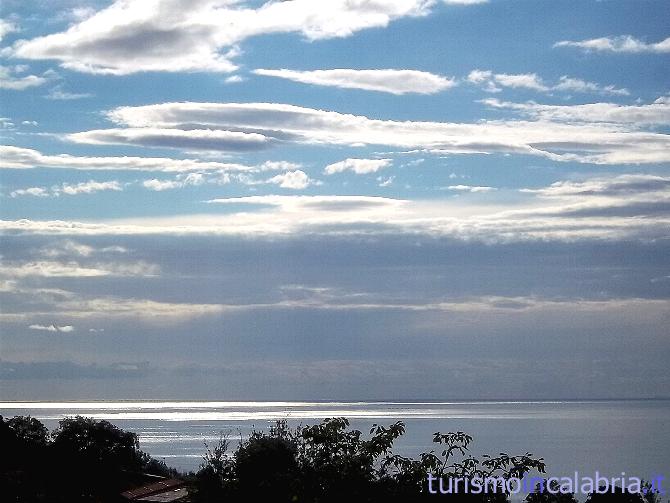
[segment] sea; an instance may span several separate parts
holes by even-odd
[[[7,418],[17,415],[29,415],[39,419],[50,429],[56,428],[59,420],[67,416],[80,415],[107,420],[120,427],[138,433],[141,449],[171,466],[186,471],[197,470],[202,462],[206,444],[214,446],[223,434],[231,443],[231,449],[254,430],[266,430],[275,420],[287,420],[291,426],[310,425],[331,417],[347,417],[352,427],[367,434],[373,424],[387,425],[401,420],[406,424],[406,434],[396,442],[395,452],[409,457],[440,448],[431,442],[435,432],[463,431],[474,437],[469,451],[476,457],[485,454],[532,454],[545,460],[548,476],[592,476],[596,473],[610,477],[625,475],[649,480],[659,476],[670,478],[670,400],[528,401],[416,401],[396,402],[374,401],[345,402],[173,401],[146,401],[32,402],[0,402],[0,414]]]

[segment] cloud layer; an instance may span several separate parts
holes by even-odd
[[[429,236],[487,243],[534,241],[576,242],[594,240],[616,241],[666,239],[670,222],[670,185],[666,176],[629,174],[611,178],[594,178],[557,182],[546,187],[523,189],[527,199],[501,208],[484,204],[461,202],[462,197],[484,197],[495,188],[489,186],[453,185],[446,189],[463,195],[453,200],[411,200],[369,196],[307,196],[267,195],[217,198],[208,201],[209,205],[237,208],[232,212],[164,217],[151,217],[100,222],[8,220],[0,222],[0,230],[13,234],[40,235],[208,235],[262,237],[319,236],[382,236],[386,235]],[[292,189],[301,188],[306,181],[300,176],[291,176],[271,181]]]
[[[423,122],[383,120],[276,103],[169,103],[132,107],[120,107],[108,112],[109,119],[125,127],[68,134],[67,139],[78,143],[105,144],[127,143],[146,146],[212,150],[244,150],[263,149],[270,145],[287,143],[350,146],[373,145],[425,150],[447,154],[521,154],[539,156],[559,161],[571,161],[601,164],[627,164],[657,163],[670,161],[670,137],[663,133],[640,131],[648,124],[666,124],[670,121],[667,98],[663,97],[648,105],[624,106],[609,103],[559,106],[528,104],[514,104],[485,99],[484,104],[497,108],[510,108],[531,116],[535,121],[510,120],[469,123]]]

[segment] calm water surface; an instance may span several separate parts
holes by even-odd
[[[594,470],[611,477],[624,472],[648,479],[658,474],[670,477],[670,400],[650,400],[645,401],[598,401],[454,402],[391,403],[387,402],[181,402],[149,401],[81,402],[0,402],[0,412],[3,416],[30,415],[41,420],[52,430],[60,419],[69,415],[82,415],[108,420],[120,427],[137,433],[143,450],[177,468],[195,471],[201,462],[205,442],[214,444],[222,431],[235,443],[246,436],[253,428],[266,429],[273,420],[287,419],[291,425],[312,424],[326,417],[344,416],[350,419],[352,426],[366,433],[374,422],[388,424],[398,420],[406,422],[407,432],[397,443],[396,453],[414,455],[431,449],[432,432],[465,431],[475,438],[470,450],[475,455],[503,452],[521,454],[527,451],[545,458],[550,475],[593,474]]]

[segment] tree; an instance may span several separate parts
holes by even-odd
[[[53,455],[57,462],[52,491],[60,493],[71,499],[97,499],[117,494],[126,486],[132,473],[140,471],[146,461],[145,456],[140,450],[136,434],[124,431],[107,421],[98,421],[91,418],[76,416],[60,420],[58,429],[52,433],[52,443]]]
[[[6,421],[7,426],[14,433],[16,440],[25,444],[36,447],[45,447],[49,440],[48,435],[48,429],[38,420],[29,416],[16,416]]]
[[[559,492],[559,483],[554,479],[548,487],[546,479],[542,484],[538,484],[533,492],[528,495],[525,500],[526,503],[578,503],[573,493],[565,493]]]

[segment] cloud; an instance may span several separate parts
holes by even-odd
[[[17,76],[18,70],[14,67],[0,66],[0,89],[21,91],[33,87],[41,86],[49,81],[49,77],[45,76],[30,75],[22,76]]]
[[[496,83],[505,87],[520,88],[524,88],[541,91],[546,91],[548,89],[537,75],[533,73],[534,74],[520,74],[516,75],[506,74],[496,74],[495,79]]]
[[[303,170],[296,169],[299,165],[286,162],[266,162],[258,166],[252,173],[261,173],[265,171],[289,168],[289,170],[269,178],[262,178],[251,176],[252,172],[246,173],[230,173],[226,172],[214,175],[198,173],[180,174],[173,180],[166,180],[152,179],[143,181],[142,185],[149,190],[158,191],[177,189],[192,186],[199,186],[205,184],[211,184],[222,185],[234,183],[250,186],[268,184],[275,184],[283,188],[296,189],[303,189],[311,185],[321,185],[321,181],[310,178]]]
[[[62,67],[77,71],[98,74],[124,75],[144,71],[190,72],[196,71],[231,72],[238,68],[233,61],[238,52],[237,45],[249,37],[278,33],[299,33],[309,40],[316,40],[351,36],[360,30],[385,26],[399,18],[427,15],[434,0],[396,0],[364,2],[337,0],[321,3],[310,0],[293,0],[281,2],[267,2],[257,8],[242,7],[234,0],[199,0],[190,3],[186,11],[181,3],[174,0],[117,0],[110,6],[71,26],[63,32],[16,42],[12,47],[12,56],[28,59],[52,59],[60,61]],[[467,4],[476,2],[461,0],[453,3]]]
[[[43,97],[52,100],[56,100],[65,101],[82,99],[86,98],[90,98],[94,96],[92,93],[75,93],[63,91],[62,86],[56,86],[50,90],[48,94]]]
[[[553,47],[572,47],[581,49],[587,51],[625,53],[670,53],[670,37],[655,43],[648,43],[640,40],[630,35],[621,35],[623,36],[597,38],[579,41],[558,41]]]
[[[229,77],[227,77],[224,81],[225,83],[230,84],[240,83],[245,81],[246,79],[243,77],[239,75],[233,75]]]
[[[392,185],[395,179],[395,176],[391,176],[385,179],[381,176],[376,178],[379,183],[378,186],[381,187],[387,187]]]
[[[391,159],[365,159],[350,158],[325,166],[324,173],[330,175],[347,171],[352,171],[356,174],[367,174],[376,172],[391,165],[392,161]]]
[[[118,129],[94,130],[66,135],[67,139],[75,143],[98,144],[116,144],[163,148],[171,148],[193,150],[247,152],[268,148],[273,140],[261,134],[209,129],[199,130],[166,129],[156,128],[125,128]]]
[[[153,157],[98,157],[74,156],[67,154],[47,155],[32,149],[10,146],[0,146],[0,168],[21,169],[28,169],[40,167],[86,170],[94,171],[98,170],[123,171],[173,172],[211,171],[218,172],[256,172],[274,170],[293,169],[300,165],[283,161],[267,161],[255,166],[251,166],[234,163],[211,162],[191,159],[180,159]]]
[[[168,190],[190,186],[197,186],[205,183],[204,175],[200,173],[190,173],[184,176],[178,175],[178,179],[174,180],[164,180],[152,179],[143,181],[142,184],[145,188],[155,191],[161,191]]]
[[[428,236],[487,243],[543,241],[570,242],[597,240],[609,241],[665,239],[670,221],[670,190],[665,179],[633,174],[623,175],[608,182],[607,189],[596,189],[607,182],[598,178],[586,180],[557,182],[547,187],[524,189],[526,197],[502,207],[488,204],[478,205],[475,201],[465,204],[460,198],[409,200],[367,196],[306,196],[271,195],[221,198],[209,200],[209,204],[231,206],[230,211],[208,214],[109,220],[99,222],[8,220],[0,221],[0,229],[7,234],[26,234],[75,236],[98,235],[178,235],[270,237],[291,236],[384,236]],[[487,191],[479,186],[452,186],[455,191]]]
[[[26,189],[18,189],[11,192],[9,196],[14,197],[26,196],[25,195],[36,197],[50,197],[52,194],[48,189],[39,187],[31,187]]]
[[[13,23],[3,19],[0,19],[0,42],[7,34],[19,31],[18,27]]]
[[[670,177],[646,174],[625,174],[612,177],[602,178],[592,178],[581,181],[570,180],[556,182],[545,188],[529,191],[545,197],[561,197],[576,196],[581,198],[586,197],[608,196],[627,197],[643,194],[647,195],[651,194],[660,193],[670,196]]]
[[[58,326],[54,324],[48,325],[33,324],[28,327],[33,330],[53,332],[69,333],[74,331],[74,327],[70,325]]]
[[[485,192],[495,191],[497,188],[486,186],[482,186],[460,185],[452,185],[447,187],[446,186],[447,190],[462,192],[468,192],[472,193]]]
[[[609,217],[613,219],[624,217],[635,217],[639,218],[660,217],[664,219],[670,216],[670,177],[641,174],[625,174],[607,178],[596,177],[583,180],[572,180],[556,182],[547,187],[536,189],[522,189],[521,192],[531,193],[552,203],[547,206],[537,209],[538,214],[557,215],[567,217]]]
[[[71,390],[71,384],[80,379],[113,379],[120,383],[129,378],[138,378],[147,376],[151,370],[146,362],[133,363],[121,362],[116,362],[109,364],[85,364],[66,361],[13,362],[0,361],[0,379],[7,380],[47,380],[52,383],[56,380],[66,380]]]
[[[603,86],[599,84],[565,76],[561,76],[559,83],[553,86],[552,90],[571,91],[585,93],[589,92],[610,95],[615,95],[626,96],[631,94],[626,88],[617,88],[613,85],[609,85]]]
[[[102,191],[119,191],[124,190],[118,181],[111,181],[101,182],[90,180],[90,181],[73,184],[64,183],[60,186],[53,186],[49,189],[40,187],[33,187],[26,189],[18,189],[11,192],[10,195],[13,198],[28,195],[38,197],[58,197],[62,195],[72,195],[91,194]]]
[[[73,261],[66,262],[48,261],[36,261],[34,262],[13,262],[0,266],[0,276],[9,278],[44,277],[91,278],[109,276],[122,277],[126,276],[133,277],[147,277],[159,275],[160,270],[157,266],[141,261],[130,263],[114,263],[114,262],[83,264]]]
[[[383,92],[399,95],[410,93],[425,94],[433,94],[450,88],[457,84],[455,80],[423,71],[389,69],[367,70],[342,69],[299,71],[284,69],[273,70],[265,69],[257,69],[252,72],[258,75],[276,77],[308,84]]]
[[[516,88],[523,88],[541,92],[560,91],[567,91],[585,93],[593,93],[611,95],[628,95],[631,93],[627,89],[621,88],[617,88],[612,85],[603,86],[599,84],[565,76],[560,77],[559,82],[554,85],[547,84],[544,80],[535,73],[523,74],[495,74],[491,71],[487,70],[474,70],[467,76],[466,80],[473,84],[481,86],[488,92],[501,92],[501,87]]]
[[[11,130],[15,128],[15,124],[12,120],[11,118],[4,117],[0,117],[0,130]],[[0,161],[2,160],[0,157]]]
[[[318,183],[309,177],[303,170],[296,170],[277,175],[267,180],[266,183],[277,184],[283,188],[298,190],[304,189],[311,185]]]
[[[533,102],[517,103],[500,101],[496,99],[486,99],[481,102],[495,108],[504,108],[518,111],[535,119],[547,121],[598,123],[629,124],[638,126],[655,125],[670,125],[670,99],[662,96],[650,104],[638,105],[621,105],[613,103],[595,103],[575,105],[546,105]]]
[[[227,305],[215,304],[179,303],[163,302],[146,299],[110,297],[96,297],[92,298],[73,296],[72,299],[60,300],[45,308],[17,313],[4,311],[0,318],[18,320],[24,319],[31,316],[51,316],[55,311],[61,315],[69,318],[84,319],[92,318],[99,319],[132,319],[155,323],[160,325],[187,321],[198,317],[214,315],[236,309],[235,305],[229,308]]]
[[[121,191],[122,187],[118,181],[99,182],[91,180],[87,182],[82,182],[74,185],[65,183],[59,188],[57,193],[69,195],[90,194],[101,191]]]
[[[303,210],[313,210],[340,214],[344,212],[374,211],[395,208],[404,205],[408,201],[374,196],[293,196],[267,195],[265,196],[248,196],[214,199],[206,202],[217,204],[243,204],[275,206],[288,213],[297,213]]]
[[[557,161],[571,160],[598,164],[657,163],[670,161],[670,135],[638,130],[651,122],[668,122],[667,99],[661,98],[652,104],[629,107],[606,103],[583,105],[583,110],[593,109],[592,113],[582,113],[578,121],[561,120],[559,111],[576,112],[580,106],[556,107],[532,104],[511,104],[485,99],[484,104],[501,108],[511,107],[533,117],[534,121],[509,120],[468,123],[424,122],[383,120],[277,103],[173,103],[117,108],[108,113],[108,119],[126,128],[75,133],[67,138],[84,143],[117,143],[127,141],[120,138],[133,137],[133,144],[179,148],[191,145],[184,137],[197,136],[205,129],[210,137],[202,147],[226,149],[226,136],[233,130],[246,132],[233,134],[253,137],[252,145],[258,137],[261,145],[288,143],[349,146],[380,145],[427,151],[439,154],[520,154],[540,156]],[[624,125],[605,123],[609,115],[614,123],[619,115],[625,121]],[[551,109],[555,116],[547,119],[537,113],[545,107],[545,115]],[[152,134],[155,129],[163,132],[158,143]],[[603,110],[612,112],[602,115]]]
[[[656,311],[669,305],[667,299],[617,298],[602,300],[541,298],[536,296],[481,296],[457,297],[428,301],[397,300],[391,297],[365,294],[336,294],[328,289],[295,293],[285,292],[282,299],[270,302],[229,304],[183,304],[157,302],[144,299],[99,298],[78,300],[79,306],[72,300],[54,303],[51,307],[59,310],[62,316],[79,319],[96,318],[134,318],[146,321],[157,320],[173,306],[172,319],[184,321],[190,318],[249,312],[297,310],[320,311],[363,312],[370,311],[393,312],[472,314],[481,315],[497,313],[529,313],[553,310],[561,313],[574,312],[591,312],[612,313],[621,308],[640,307]],[[20,317],[49,316],[48,312],[30,311]],[[42,330],[55,331],[46,326]],[[188,312],[189,305],[193,310]]]
[[[116,254],[129,252],[126,248],[116,245],[97,248],[72,240],[59,240],[40,249],[40,255],[52,258],[65,256],[88,257],[100,254],[107,254],[111,253]]]

